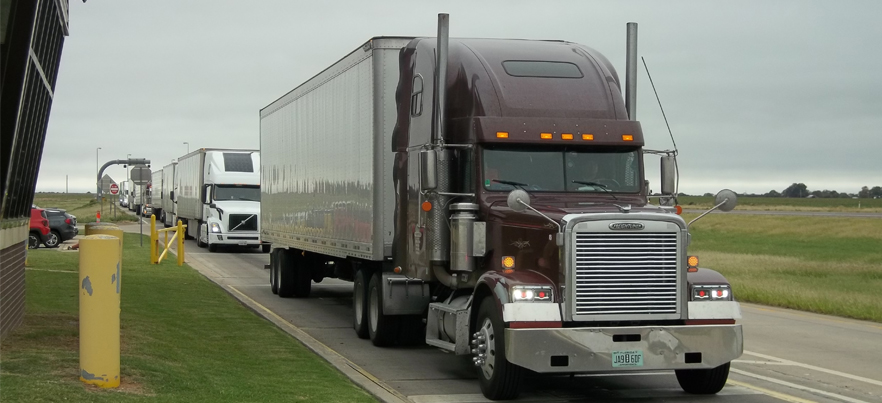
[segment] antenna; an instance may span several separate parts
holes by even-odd
[[[641,60],[643,64],[659,106],[661,112],[674,147],[673,155],[676,177],[674,196],[676,199],[679,189],[679,169],[676,157],[678,154],[678,149],[667,118],[650,73],[644,57],[641,56]]]

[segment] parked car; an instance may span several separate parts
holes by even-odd
[[[120,207],[128,207],[128,203],[126,199],[125,198],[121,198],[120,197],[119,202]]]
[[[51,232],[47,215],[44,209],[36,208],[32,208],[30,218],[30,226],[28,244],[28,249],[35,249],[39,247],[39,245],[45,241]]]
[[[44,241],[44,246],[51,248],[57,247],[63,242],[74,238],[78,233],[76,217],[68,213],[64,209],[47,208],[45,211],[49,221],[50,233]]]

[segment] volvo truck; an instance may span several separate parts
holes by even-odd
[[[522,377],[529,371],[552,374],[607,373],[672,370],[685,392],[712,395],[725,385],[731,361],[743,354],[740,310],[727,279],[688,256],[689,227],[675,207],[651,203],[644,167],[650,155],[661,154],[662,190],[670,200],[675,194],[674,152],[645,150],[644,134],[633,107],[636,101],[636,24],[628,41],[628,81],[624,87],[611,63],[597,51],[573,42],[495,39],[448,39],[447,15],[439,15],[438,38],[374,37],[323,71],[260,110],[261,184],[261,232],[271,244],[269,287],[281,297],[308,298],[313,283],[329,277],[352,281],[354,332],[379,347],[408,343],[417,332],[420,341],[455,354],[472,357],[483,394],[491,400],[517,397]],[[737,203],[733,191],[720,191],[715,208],[728,211]]]
[[[221,149],[201,148],[179,158],[175,167],[174,192],[175,218],[187,225],[187,236],[195,239],[198,247],[206,247],[213,253],[220,246],[248,246],[262,249],[269,253],[270,245],[263,243],[260,236],[260,155],[257,150]]]

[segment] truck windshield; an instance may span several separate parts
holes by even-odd
[[[491,191],[508,191],[519,188],[529,191],[563,192],[636,193],[640,191],[640,170],[638,149],[634,148],[588,149],[559,147],[561,148],[529,149],[489,148],[483,149],[483,184],[485,189]]]
[[[228,200],[260,201],[260,187],[255,185],[215,185],[214,200],[221,201]]]

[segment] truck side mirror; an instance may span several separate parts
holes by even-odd
[[[210,191],[211,187],[211,185],[204,185],[203,190],[203,195],[202,193],[203,199],[203,203],[210,203],[211,197]]]
[[[437,155],[435,150],[422,150],[419,155],[421,187],[422,191],[437,189]]]
[[[661,194],[666,195],[672,195],[675,190],[676,164],[675,156],[663,156],[661,159],[661,164],[660,168],[661,174]]]

